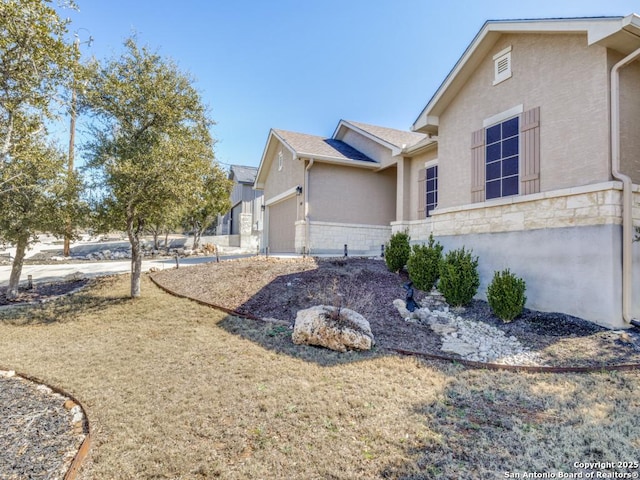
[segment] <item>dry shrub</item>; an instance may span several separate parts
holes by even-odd
[[[334,321],[341,319],[340,312],[343,307],[355,311],[367,319],[373,312],[373,307],[375,298],[373,293],[362,289],[361,285],[356,284],[352,279],[344,278],[334,277],[329,285],[328,283],[322,290],[307,290],[307,298],[319,305],[326,305],[334,307],[331,317]]]
[[[203,252],[206,254],[214,254],[216,251],[216,247],[214,244],[210,243],[205,243],[202,248]]]

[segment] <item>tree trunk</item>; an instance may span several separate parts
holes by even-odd
[[[193,245],[192,249],[194,250],[198,250],[199,249],[202,232],[199,225],[197,223],[193,231],[194,237]]]
[[[140,297],[141,293],[141,276],[142,268],[141,264],[142,260],[142,254],[140,246],[140,241],[136,238],[134,242],[131,242],[132,249],[131,272],[131,290],[130,294],[132,298],[136,298]]]
[[[12,266],[6,297],[9,300],[13,300],[17,298],[19,291],[19,283],[23,265],[23,263],[28,243],[28,236],[19,238],[16,247],[16,254]]]
[[[128,219],[127,224],[127,232],[131,246],[131,285],[130,296],[133,298],[139,298],[141,295],[141,278],[142,268],[141,264],[142,260],[142,256],[140,236],[142,228],[134,228],[133,219]]]
[[[154,250],[158,251],[160,247],[159,242],[159,229],[154,229],[153,232]]]

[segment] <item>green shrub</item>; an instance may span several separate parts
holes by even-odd
[[[439,277],[439,270],[442,259],[442,253],[443,247],[440,243],[435,241],[431,233],[428,245],[413,245],[411,253],[407,262],[407,268],[410,279],[418,289],[428,292],[434,287]]]
[[[456,307],[467,305],[470,303],[477,291],[480,284],[479,275],[477,270],[478,264],[478,257],[472,257],[471,252],[462,247],[461,249],[452,250],[446,254],[440,266],[440,280],[438,288],[449,305]]]
[[[385,261],[388,269],[393,272],[397,272],[403,269],[407,262],[411,251],[409,243],[410,237],[407,232],[398,232],[393,234],[385,247]]]
[[[515,276],[507,269],[500,272],[496,271],[487,291],[487,296],[488,302],[494,314],[506,322],[510,322],[522,313],[526,300],[525,292],[526,288],[525,281]]]

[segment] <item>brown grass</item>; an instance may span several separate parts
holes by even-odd
[[[42,307],[3,312],[0,317],[0,365],[34,375],[75,395],[87,409],[94,437],[91,454],[81,476],[85,479],[187,479],[210,478],[237,479],[334,479],[503,478],[506,471],[576,471],[572,462],[636,460],[640,447],[639,373],[573,375],[523,374],[465,369],[457,365],[428,363],[411,358],[384,355],[380,352],[340,354],[311,347],[293,346],[287,327],[235,318],[162,292],[144,278],[142,299],[127,300],[128,277],[105,278],[75,297]]]

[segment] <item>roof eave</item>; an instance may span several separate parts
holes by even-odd
[[[299,158],[303,158],[312,159],[316,162],[328,163],[345,166],[365,168],[374,169],[378,168],[380,164],[378,162],[372,161],[353,160],[349,159],[336,157],[326,156],[309,153],[299,152],[298,154]]]
[[[342,140],[338,136],[341,128],[344,127],[352,130],[392,151],[392,155],[397,155],[401,151],[401,147],[393,144],[376,136],[371,133],[356,126],[345,120],[340,120],[340,121],[334,132],[332,138],[338,140]]]
[[[612,31],[608,30],[594,31],[589,33],[589,45],[596,44],[603,46],[610,49],[615,50],[626,56],[640,46],[640,17],[635,13],[621,19],[619,27]]]
[[[268,171],[268,166],[266,165],[268,162],[267,154],[271,143],[274,138],[278,140],[283,145],[293,154],[295,159],[297,155],[295,151],[274,129],[270,129],[268,137],[261,159],[254,184],[254,189],[264,189],[264,185]]]
[[[433,123],[456,94],[459,89],[468,79],[480,62],[489,52],[501,35],[508,33],[577,33],[584,32],[594,38],[610,35],[624,26],[622,24],[626,18],[633,17],[628,22],[634,28],[638,19],[636,14],[628,17],[609,17],[586,19],[580,19],[487,21],[459,59],[438,89],[421,112],[412,126],[412,130],[423,133],[429,133],[437,128],[437,124]]]
[[[421,142],[417,144],[407,148],[403,150],[403,155],[408,156],[414,156],[431,150],[436,147],[438,143],[436,138],[429,138],[429,142]]]

